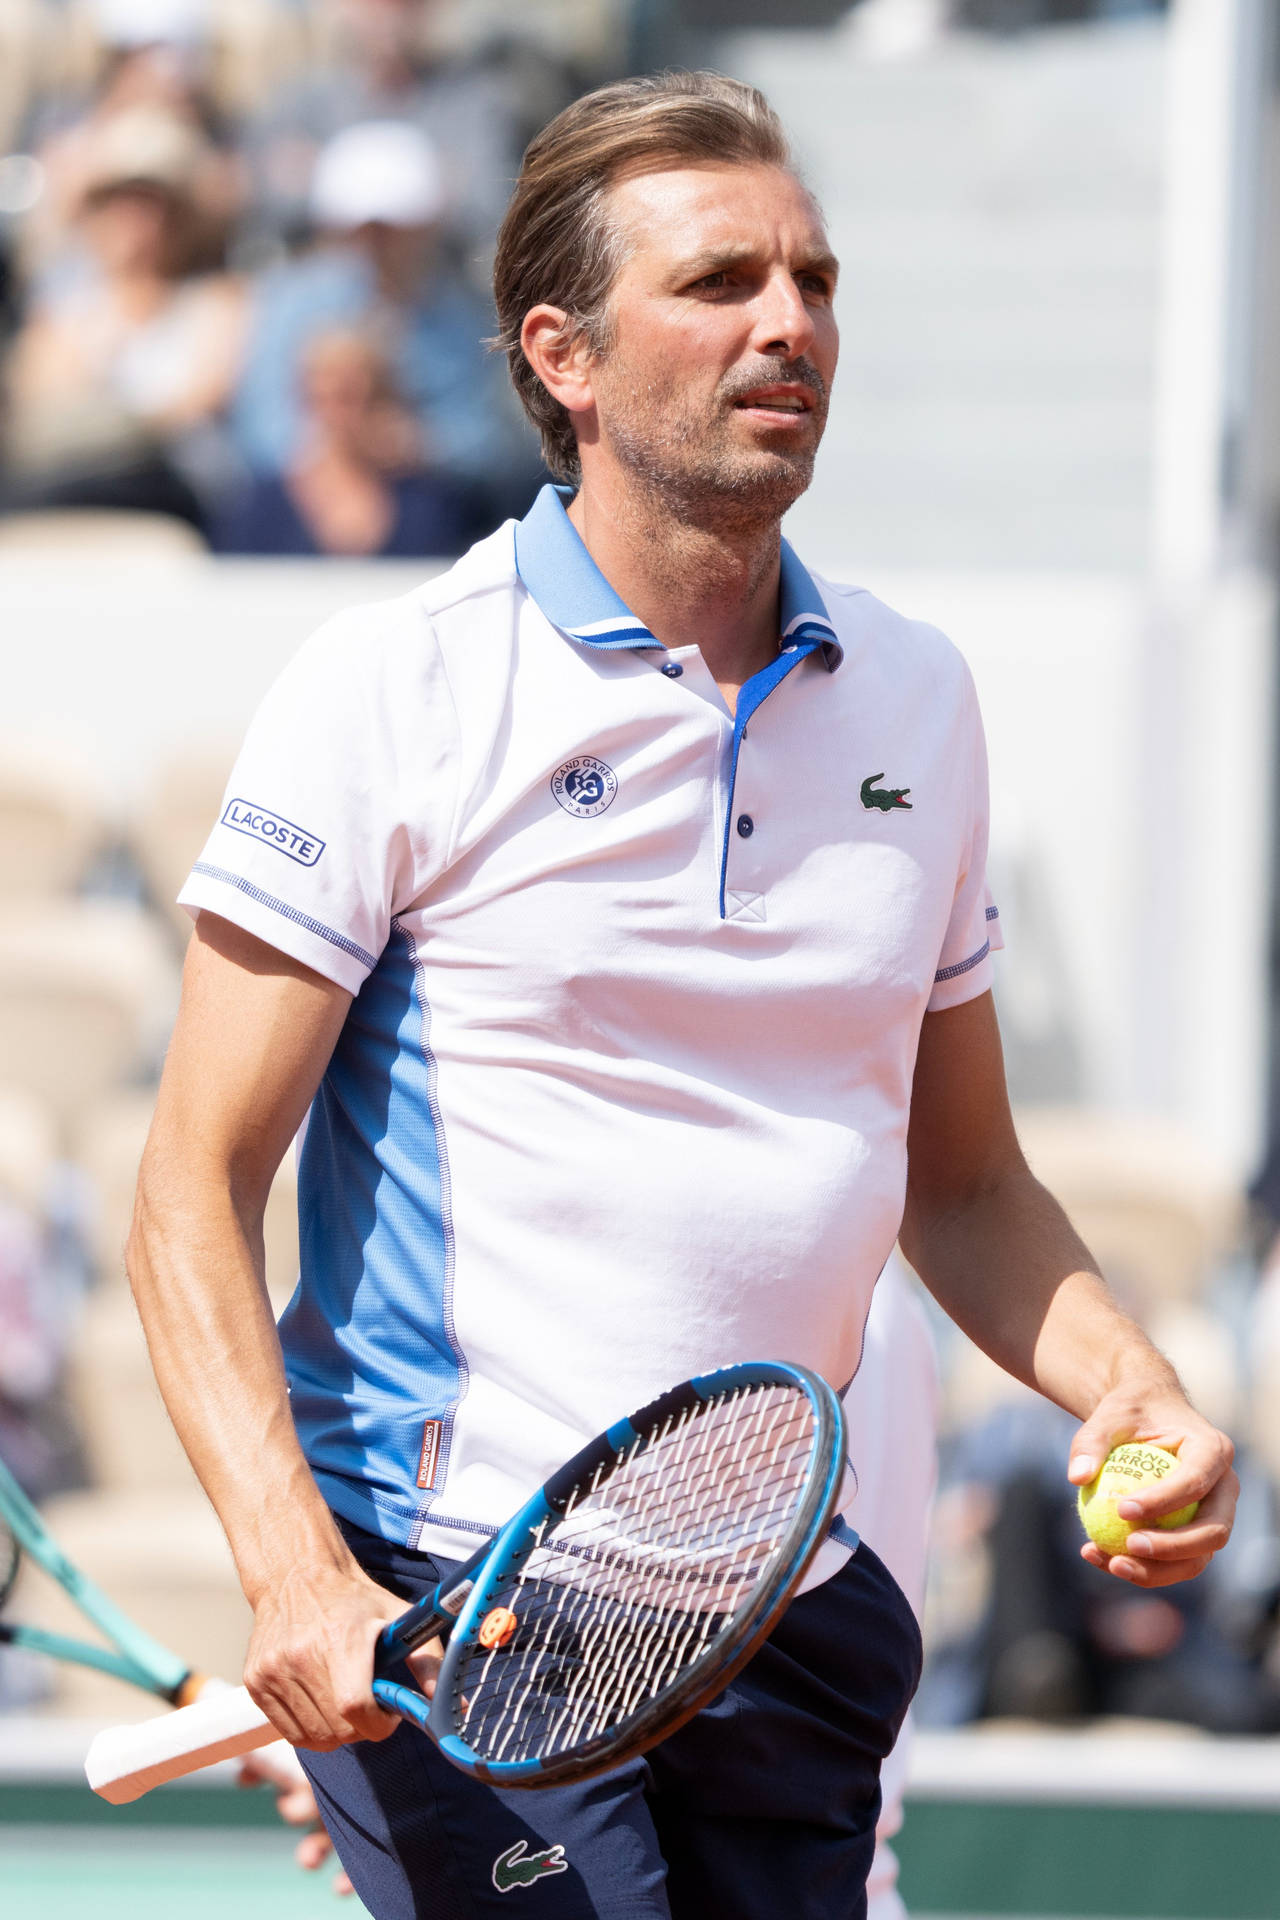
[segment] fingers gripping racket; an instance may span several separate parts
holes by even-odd
[[[379,1636],[372,1691],[379,1702],[427,1732],[455,1766],[494,1785],[537,1787],[591,1775],[631,1759],[674,1731],[726,1685],[776,1624],[830,1525],[844,1474],[844,1432],[841,1405],[829,1385],[804,1367],[753,1362],[692,1379],[610,1428],[553,1475],[490,1543]],[[98,1735],[85,1765],[91,1787],[111,1801],[130,1801],[156,1784],[276,1737],[261,1711],[241,1689],[167,1718]],[[449,1639],[432,1701],[394,1676],[408,1652],[440,1633]]]
[[[0,1611],[14,1588],[24,1552],[60,1585],[80,1611],[112,1644],[108,1647],[0,1618],[0,1642],[104,1672],[179,1706],[195,1700],[208,1683],[182,1660],[143,1631],[67,1558],[8,1469],[0,1461]]]

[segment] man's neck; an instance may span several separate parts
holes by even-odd
[[[731,711],[741,686],[776,655],[779,636],[780,531],[776,518],[748,524],[728,514],[725,525],[702,526],[629,488],[585,481],[568,510],[570,519],[598,567],[630,609],[666,647],[697,644]]]

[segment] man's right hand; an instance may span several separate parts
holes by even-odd
[[[399,1718],[378,1706],[372,1693],[374,1647],[380,1631],[405,1612],[407,1604],[369,1578],[353,1561],[350,1569],[294,1567],[258,1598],[244,1676],[246,1688],[280,1734],[292,1744],[323,1753],[358,1740],[383,1741],[400,1725]],[[427,1643],[410,1657],[416,1683],[430,1697],[444,1650],[438,1640]]]

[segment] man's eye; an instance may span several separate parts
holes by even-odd
[[[728,273],[724,270],[717,270],[699,278],[693,285],[695,290],[717,291],[728,285]]]

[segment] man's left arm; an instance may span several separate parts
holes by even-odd
[[[1178,1454],[1179,1472],[1118,1505],[1133,1529],[1124,1555],[1108,1557],[1090,1542],[1083,1557],[1140,1587],[1155,1588],[1197,1576],[1229,1537],[1238,1492],[1231,1442],[1192,1408],[1172,1367],[1115,1302],[1061,1207],[1031,1174],[1018,1145],[1008,1103],[1000,1038],[989,992],[957,1007],[925,1015],[915,1071],[908,1140],[909,1170],[902,1242],[905,1253],[949,1316],[1004,1369],[1081,1419],[1066,1477],[1077,1486],[1093,1478],[1110,1449],[1124,1440],[1145,1439]],[[1146,1524],[1197,1499],[1202,1504],[1194,1522],[1167,1532]]]

